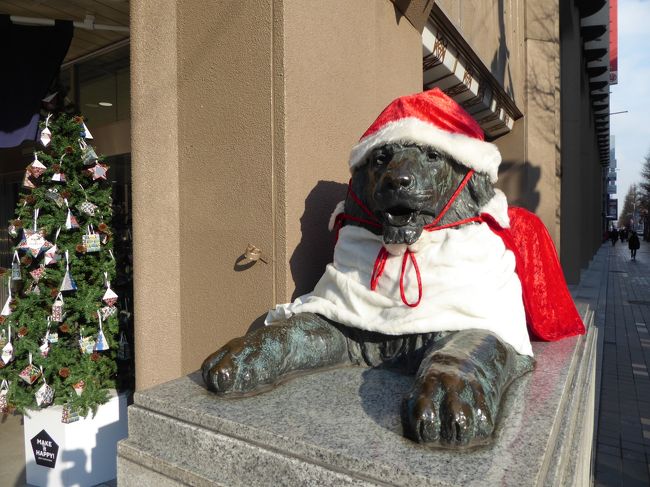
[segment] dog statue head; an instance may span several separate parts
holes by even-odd
[[[418,240],[425,226],[431,224],[451,199],[469,170],[449,155],[432,146],[424,146],[419,144],[390,142],[378,146],[369,151],[364,161],[353,169],[351,189],[382,226],[368,228],[375,233],[382,234],[384,244],[413,244]],[[457,196],[438,224],[442,225],[478,215],[479,210],[495,195],[489,176],[481,173],[473,173],[466,186]],[[345,213],[360,218],[364,216],[362,207],[349,197],[346,202]]]
[[[423,230],[453,224],[478,215],[482,207],[490,202],[495,194],[492,184],[496,182],[501,156],[495,145],[484,141],[483,131],[474,119],[450,97],[437,88],[428,91],[398,98],[386,107],[353,148],[349,160],[352,176],[348,196],[344,205],[340,203],[333,216],[339,221],[364,226],[377,235],[382,235],[384,244],[413,244],[420,238]],[[334,227],[337,220],[332,219],[329,226]]]

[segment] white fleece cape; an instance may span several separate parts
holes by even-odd
[[[430,232],[425,231],[415,244],[408,247],[414,254],[420,269],[422,284],[422,300],[416,308],[407,307],[401,299],[399,286],[403,254],[407,245],[386,245],[389,255],[375,291],[370,290],[371,277],[376,257],[382,244],[382,237],[358,226],[348,225],[341,229],[332,261],[312,292],[299,297],[292,303],[278,305],[268,313],[265,323],[270,324],[303,312],[317,313],[337,322],[351,327],[393,335],[474,329],[485,329],[493,332],[521,354],[533,356],[527,329],[520,282],[515,270],[515,257],[485,223]],[[507,203],[504,195],[500,192],[481,211],[492,214],[501,225],[508,226]],[[415,270],[409,260],[404,279],[405,294],[408,302],[415,302],[419,296]]]

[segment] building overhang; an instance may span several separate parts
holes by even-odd
[[[476,120],[483,130],[487,139],[492,140],[506,134],[512,130],[515,121],[523,116],[511,96],[507,94],[500,82],[493,76],[490,70],[480,59],[440,8],[435,3],[422,34],[424,89],[439,88],[461,105]]]

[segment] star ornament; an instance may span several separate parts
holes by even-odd
[[[108,166],[98,163],[97,163],[91,168],[86,169],[87,173],[91,176],[93,180],[101,179],[106,180],[107,173],[108,169]]]
[[[24,232],[23,239],[18,246],[18,248],[34,258],[38,257],[42,251],[46,251],[54,245],[45,239],[41,231],[37,231],[25,229]]]

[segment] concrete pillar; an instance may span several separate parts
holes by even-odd
[[[263,0],[255,2],[172,0],[153,2],[132,0],[131,7],[135,310],[137,388],[142,389],[197,369],[204,357],[231,338],[245,333],[253,323],[258,326],[269,307],[311,289],[330,259],[334,241],[325,228],[335,203],[344,197],[349,149],[384,106],[397,96],[421,90],[422,80],[420,35],[388,0],[305,2],[297,0]],[[250,242],[266,253],[268,264],[241,265],[240,257]]]
[[[580,34],[580,19],[577,9],[572,3],[565,2],[560,5],[561,55],[561,107],[562,111],[561,126],[561,188],[562,192],[561,209],[561,241],[560,248],[561,262],[567,282],[578,283],[583,260],[582,256],[586,251],[583,241],[589,223],[584,210],[588,208],[590,191],[591,169],[587,145],[584,137],[586,128],[584,127],[585,115],[584,93],[585,77],[581,75],[584,68],[582,60],[582,44]],[[589,100],[588,85],[585,98]]]
[[[544,222],[557,248],[560,252],[560,214],[561,192],[560,177],[561,173],[560,160],[560,54],[559,27],[559,0],[527,0],[525,29],[526,33],[526,105],[524,111],[527,118],[526,134],[527,146],[527,189],[525,193],[528,199],[527,207],[531,208]]]

